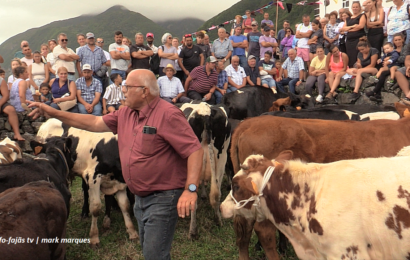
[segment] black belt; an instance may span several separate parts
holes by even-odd
[[[217,59],[225,59],[225,57],[217,57]]]
[[[67,73],[70,75],[75,75],[75,73],[69,72]]]

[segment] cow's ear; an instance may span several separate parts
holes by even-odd
[[[34,155],[38,155],[41,151],[43,148],[44,144],[40,143],[36,141],[32,140],[30,143],[30,147],[31,147],[34,153]]]
[[[407,107],[403,113],[403,117],[410,117],[410,112],[408,108]]]
[[[259,193],[257,185],[251,180],[253,179],[249,177],[244,180],[245,188],[247,190],[253,194],[251,195],[258,195]]]
[[[287,161],[293,159],[293,152],[290,150],[287,150],[283,151],[277,156],[275,160],[278,161],[283,160]]]
[[[72,146],[72,140],[70,138],[66,138],[65,141],[65,145],[66,149],[71,150]]]

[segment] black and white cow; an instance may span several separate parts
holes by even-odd
[[[291,105],[295,107],[308,108],[313,108],[315,104],[314,99],[308,95],[298,95],[282,93],[282,92],[275,93],[270,89],[259,86],[245,86],[239,90],[225,94],[222,99],[221,103],[226,107],[226,111],[230,118],[235,119],[242,120],[249,117],[253,117],[261,115],[263,113],[268,112],[272,105],[272,103],[278,99],[290,97]]]
[[[89,198],[89,209],[92,215],[92,220],[90,234],[90,246],[95,247],[99,245],[99,233],[97,223],[98,218],[101,208],[100,192],[107,195],[116,195],[125,223],[130,240],[136,240],[139,238],[130,217],[130,203],[127,194],[127,186],[123,178],[120,161],[118,147],[117,136],[110,132],[100,133],[95,133],[67,126],[57,119],[50,119],[40,127],[37,136],[38,140],[44,140],[50,136],[67,136],[72,142],[72,155],[74,163],[72,172],[83,179],[85,183],[84,192],[84,201],[83,214],[87,207]],[[108,227],[110,222],[109,216],[106,215],[103,222],[105,227]]]
[[[226,111],[223,106],[211,106],[203,102],[199,104],[183,104],[180,108],[183,112],[195,134],[198,138],[204,150],[203,166],[200,180],[203,184],[210,182],[211,184],[209,197],[211,206],[214,207],[217,224],[222,225],[221,215],[219,209],[221,194],[221,185],[227,159],[227,151],[230,141],[231,136],[230,125]],[[196,209],[191,216],[191,222],[189,234],[189,238],[197,238],[198,234],[196,220]],[[204,185],[202,185],[202,197],[206,196],[204,188]]]
[[[11,163],[18,159],[22,159],[22,153],[21,149],[16,141],[13,141],[9,138],[7,137],[1,141],[0,144],[0,164],[6,164]]]

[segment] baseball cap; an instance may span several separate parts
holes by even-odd
[[[268,26],[265,26],[264,29],[265,32],[267,32],[271,30],[272,29]]]
[[[92,70],[91,67],[91,65],[89,64],[84,64],[82,69],[83,71],[86,70]]]
[[[94,34],[92,32],[88,32],[86,35],[87,39],[92,38],[94,38]]]
[[[256,21],[252,21],[251,25],[258,25],[258,22]]]
[[[217,62],[217,59],[213,56],[209,56],[206,60],[207,63],[213,63]]]
[[[248,58],[248,60],[255,59],[257,58],[253,55],[249,55]]]
[[[149,32],[149,33],[146,34],[146,38],[150,37],[154,38],[154,34]]]

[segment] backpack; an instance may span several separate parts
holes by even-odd
[[[159,74],[160,57],[159,57],[158,53],[151,56],[150,62],[150,66],[151,70],[154,74]],[[164,47],[162,46],[161,47],[164,51]]]

